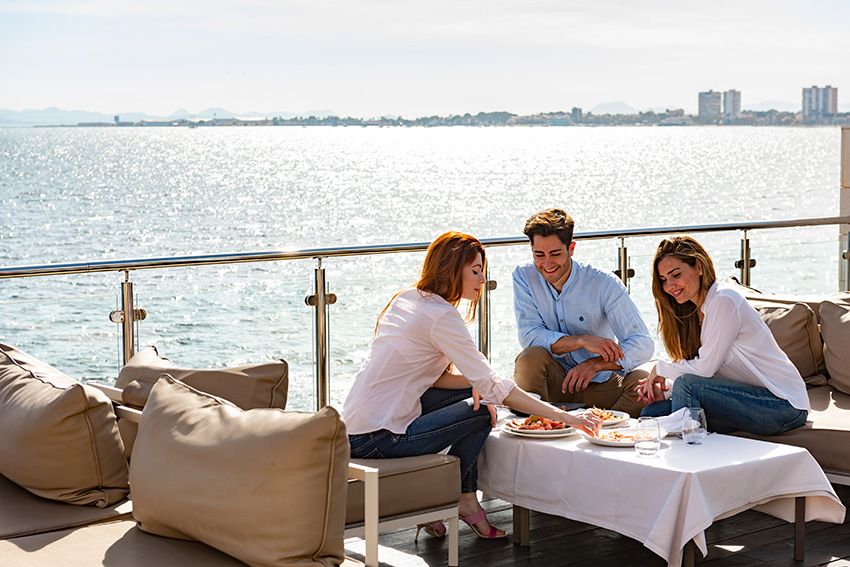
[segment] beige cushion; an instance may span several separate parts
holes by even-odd
[[[817,318],[820,303],[825,300],[828,300],[837,302],[850,303],[850,294],[846,293],[822,294],[782,294],[766,293],[751,287],[740,284],[735,276],[731,276],[723,280],[726,284],[736,288],[738,292],[748,300],[760,301],[764,301],[772,303],[785,304],[803,303],[809,306]]]
[[[159,376],[165,373],[197,389],[228,400],[243,409],[264,408],[274,407],[282,409],[286,407],[288,383],[288,364],[282,360],[231,368],[205,369],[178,368],[169,360],[161,356],[155,347],[148,347],[135,354],[122,369],[116,381],[116,387],[123,389],[122,400],[125,404],[140,408],[144,406],[153,384]]]
[[[128,470],[112,404],[103,392],[82,384],[58,370],[12,347],[0,344],[0,474],[35,494],[46,498],[77,504],[89,504],[106,507],[125,498],[128,492]]]
[[[0,475],[0,540],[38,533],[42,533],[101,522],[130,517],[132,508],[129,500],[103,508],[91,506],[78,506],[39,497],[20,487],[4,477]],[[0,560],[0,565],[9,565],[4,563]]]
[[[808,385],[813,386],[826,384],[823,348],[815,314],[806,303],[778,303],[761,300],[749,300],[750,304],[757,310],[769,328],[779,346],[788,356]]]
[[[808,390],[811,407],[806,424],[799,428],[773,436],[761,436],[740,432],[733,434],[738,436],[791,445],[806,448],[826,472],[834,472],[850,475],[850,418],[850,397],[828,386],[822,386]]]
[[[418,511],[447,507],[458,503],[460,496],[460,467],[457,457],[438,454],[411,457],[388,459],[352,459],[350,462],[379,469],[379,515],[383,518],[412,513]],[[358,524],[364,521],[364,482],[349,479],[346,518],[346,524]]]
[[[824,342],[824,353],[827,370],[830,378],[829,382],[831,386],[845,393],[850,394],[850,303],[841,303],[830,301],[825,301],[820,304],[821,330]]]
[[[343,538],[349,446],[345,427],[337,411],[329,406],[314,414],[270,409],[242,410],[226,401],[198,391],[168,376],[155,383],[143,412],[131,463],[130,477],[133,488],[134,515],[142,530],[159,535],[201,541],[252,565],[333,565],[343,561]]]
[[[0,542],[0,565],[7,566],[46,567],[185,567],[195,566],[210,567],[232,567],[245,566],[242,562],[201,543],[155,536],[139,530],[133,521],[120,521],[78,529],[19,538]],[[342,567],[352,567],[363,564],[347,558]]]

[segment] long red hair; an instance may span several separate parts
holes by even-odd
[[[419,278],[414,286],[420,291],[438,295],[455,307],[459,306],[463,290],[463,269],[477,259],[477,254],[481,255],[483,271],[486,265],[485,249],[479,240],[470,235],[455,231],[451,231],[438,236],[428,247]],[[478,303],[478,296],[469,302],[465,319],[469,323],[475,319]],[[397,295],[397,293],[384,308],[378,318],[379,321]]]

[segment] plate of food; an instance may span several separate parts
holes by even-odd
[[[618,428],[620,429],[602,430],[595,438],[583,432],[580,432],[586,439],[592,443],[603,446],[616,447],[633,447],[635,443],[636,431],[634,428]]]
[[[594,407],[586,409],[575,410],[568,412],[577,416],[588,413],[602,420],[602,427],[611,427],[622,423],[630,419],[630,415],[625,412],[613,410],[609,410]]]
[[[574,434],[577,431],[563,422],[533,415],[523,419],[509,419],[503,425],[502,430],[511,434],[526,437],[547,438],[556,437],[560,437]]]

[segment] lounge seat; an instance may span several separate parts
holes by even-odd
[[[448,565],[452,567],[458,565],[458,504],[460,496],[460,467],[457,457],[439,454],[391,459],[350,459],[345,533],[345,537],[364,537],[366,541],[366,565],[377,567],[377,533],[412,527],[418,524],[442,520],[448,522]]]
[[[104,508],[89,506],[80,506],[46,499],[35,495],[0,475],[0,540],[78,527],[91,524],[128,518],[132,516],[132,505],[128,499]]]
[[[92,567],[109,566],[132,567],[180,567],[196,565],[207,567],[226,567],[245,566],[242,562],[202,543],[169,538],[148,534],[137,528],[135,521],[118,521],[69,530],[35,535],[0,541],[0,565],[11,567]],[[342,566],[351,567],[362,563],[347,558]]]

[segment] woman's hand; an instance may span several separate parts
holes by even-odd
[[[497,420],[497,410],[495,404],[489,404],[485,403],[484,405],[486,406],[490,414],[491,422],[491,427],[495,427]],[[473,410],[477,412],[480,407],[481,403],[481,396],[477,389],[473,388],[472,390],[473,406]]]
[[[595,437],[598,435],[603,420],[588,412],[577,416],[567,413],[566,413],[563,421],[574,428],[579,429]]]
[[[667,389],[665,377],[657,375],[654,365],[652,369],[646,378],[640,380],[636,389],[638,396],[638,400],[646,404],[652,403],[655,401],[664,399],[664,393]]]

